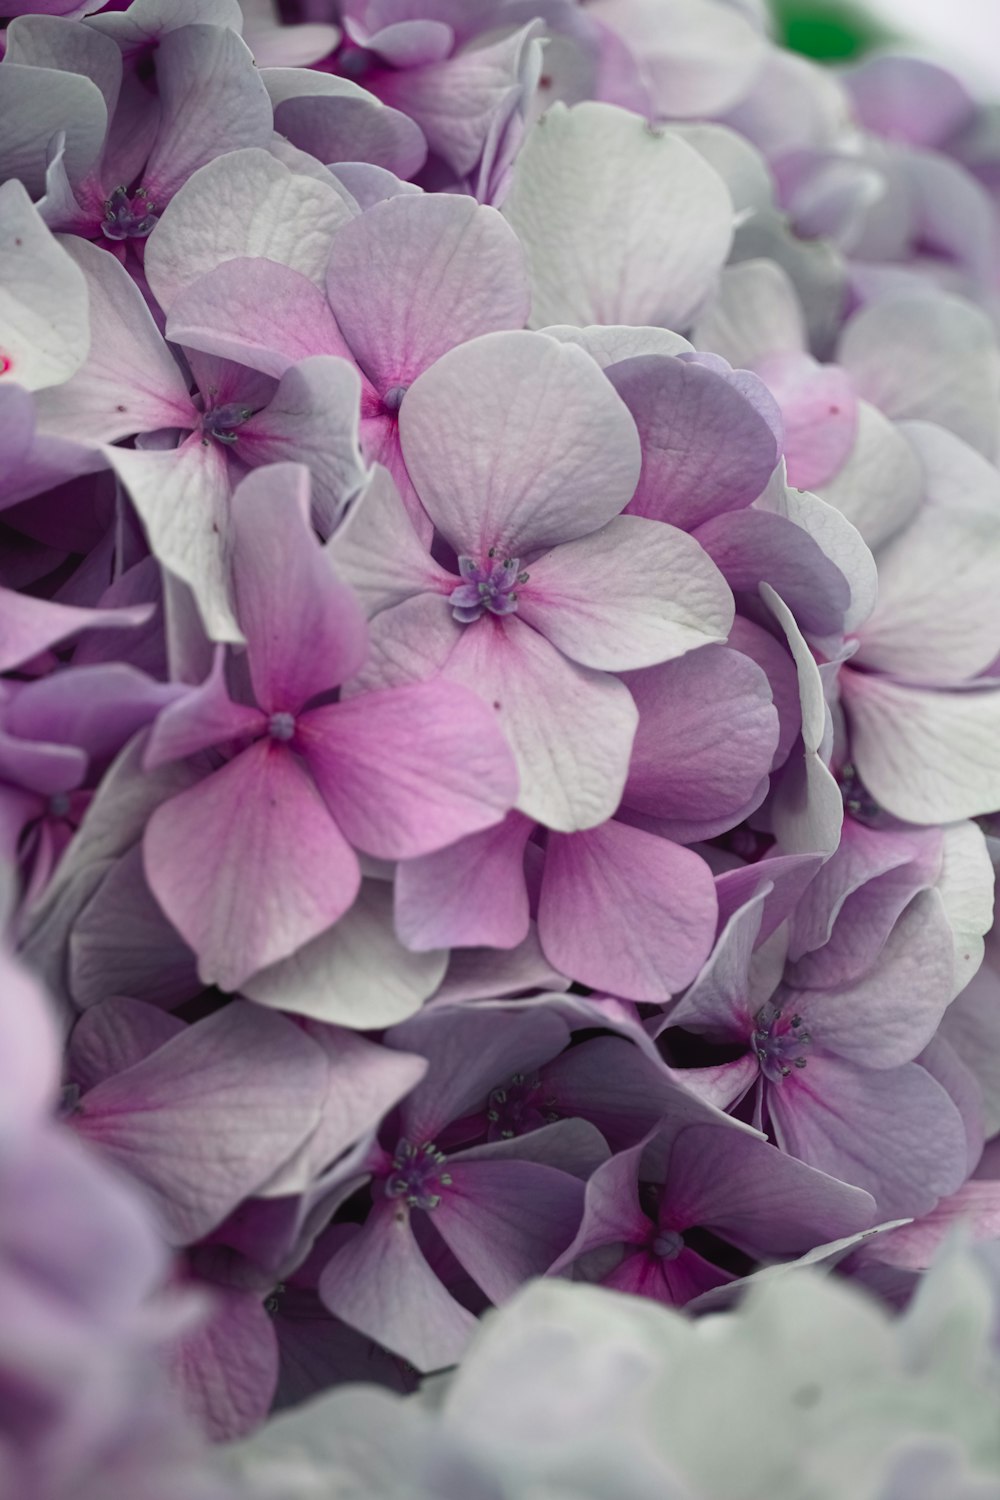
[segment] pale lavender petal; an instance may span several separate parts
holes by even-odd
[[[518,590],[518,614],[579,664],[601,670],[628,670],[672,659],[707,643],[725,640],[733,621],[733,600],[726,582],[696,541],[672,526],[631,515],[617,517],[599,530],[555,549],[531,563],[528,582]]]
[[[426,1261],[414,1237],[407,1208],[385,1200],[376,1207],[361,1230],[331,1259],[318,1282],[322,1302],[337,1316],[424,1371],[446,1367],[459,1359],[476,1327],[476,1319],[451,1296]]]
[[[322,288],[333,235],[353,214],[334,185],[292,171],[266,150],[250,146],[211,161],[189,178],[167,207],[147,243],[144,269],[158,304],[168,313],[179,293],[229,259],[261,258],[285,265]]]
[[[327,275],[327,289],[333,312],[357,362],[380,396],[397,387],[407,388],[420,373],[451,348],[481,334],[525,325],[529,304],[529,292],[518,239],[495,211],[462,196],[406,196],[378,203],[335,237]]]
[[[315,1128],[319,1120],[326,1066],[314,1044],[286,1020],[237,1001],[167,1042],[153,1054],[85,1094],[72,1118],[75,1130],[97,1145],[144,1185],[173,1244],[202,1237],[269,1176]]]
[[[484,557],[494,545],[503,557],[512,557],[588,534],[618,514],[632,497],[640,467],[638,435],[626,408],[597,367],[582,351],[541,334],[513,331],[485,335],[442,356],[409,390],[400,412],[400,435],[406,465],[425,509],[458,553]],[[469,453],[475,453],[475,481],[470,484]]]
[[[511,1297],[527,1280],[545,1273],[573,1238],[579,1224],[584,1200],[584,1185],[573,1176],[541,1164],[526,1161],[464,1160],[460,1158],[448,1162],[452,1185],[443,1195],[433,1215],[433,1224],[463,1266],[494,1304]]]
[[[781,1147],[822,1171],[871,1192],[883,1217],[911,1217],[927,1212],[939,1198],[955,1190],[965,1176],[966,1138],[960,1114],[944,1089],[914,1062],[878,1073],[878,1088],[873,1090],[871,1072],[831,1058],[810,1057],[809,1062],[769,1091],[769,1105],[775,1134]]]
[[[627,359],[610,367],[609,378],[635,418],[642,446],[642,473],[628,512],[689,529],[714,516],[743,508],[764,491],[781,453],[770,424],[726,376],[686,360],[649,355]]]
[[[197,169],[235,149],[267,145],[273,128],[270,101],[249,49],[236,32],[228,28],[197,24],[176,28],[160,38],[156,53],[156,74],[161,104],[160,130],[142,179],[155,203],[166,203]]]

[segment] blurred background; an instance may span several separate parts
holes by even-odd
[[[770,0],[780,34],[788,47],[828,61],[845,61],[859,57],[873,47],[905,45],[906,49],[921,51],[951,65],[974,88],[995,97],[1000,93],[1000,0],[862,0]]]

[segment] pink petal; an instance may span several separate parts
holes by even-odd
[[[438,948],[487,946],[506,950],[517,946],[527,936],[529,925],[529,899],[524,873],[525,846],[535,826],[517,812],[508,813],[503,822],[481,833],[471,835],[437,852],[400,864],[395,879],[396,931],[409,948],[419,951]]]
[[[152,725],[144,757],[145,768],[151,769],[194,754],[201,750],[252,735],[256,738],[267,729],[267,719],[260,709],[232,701],[228,695],[225,679],[225,649],[218,646],[214,651],[211,671],[204,681],[164,708]]]
[[[337,579],[309,524],[309,477],[302,465],[280,464],[249,475],[233,495],[229,556],[235,612],[247,641],[249,668],[257,701],[265,712],[297,713],[310,698],[339,684],[358,670],[367,652],[367,633],[363,615],[354,593]]]
[[[330,926],[351,905],[361,881],[356,857],[290,750],[270,740],[261,740],[209,777],[159,807],[150,819],[144,843],[147,881],[164,911],[198,956],[202,980],[230,990],[260,969],[285,957]]]
[[[714,883],[709,867],[696,855],[657,836],[612,820],[597,828],[567,836],[550,835],[539,903],[539,934],[546,955],[555,967],[590,987],[640,1001],[662,1001],[693,980],[712,949],[717,913]]]
[[[837,366],[821,366],[805,353],[777,354],[756,362],[754,368],[777,399],[785,422],[784,452],[789,483],[799,489],[810,490],[831,480],[842,468],[855,443],[858,425],[858,401],[849,375]]]
[[[222,1441],[242,1436],[259,1426],[270,1410],[278,1378],[279,1354],[273,1322],[257,1294],[230,1287],[212,1286],[212,1304],[207,1319],[186,1332],[165,1352],[173,1386],[180,1391],[183,1406],[195,1419],[199,1428],[213,1441]]]
[[[518,794],[514,763],[491,710],[470,692],[454,684],[437,680],[365,695],[308,712],[300,722],[299,741],[328,807],[350,841],[374,857],[400,859],[426,854],[500,821]]]

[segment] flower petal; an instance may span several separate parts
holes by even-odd
[[[556,548],[531,563],[528,582],[518,590],[518,614],[574,661],[597,670],[622,670],[656,665],[714,641],[724,642],[732,625],[734,609],[731,592],[718,570],[694,539],[665,523],[630,515],[616,517],[600,530]]]
[[[352,904],[361,880],[356,858],[290,750],[263,739],[219,770],[155,810],[147,828],[144,846],[147,881],[164,910],[198,956],[202,980],[230,990],[267,965],[285,957],[328,928]]]
[[[557,102],[535,126],[519,154],[504,211],[525,246],[533,288],[532,325],[571,323],[653,324],[681,330],[690,323],[726,259],[732,236],[733,207],[720,176],[680,137],[610,104],[587,102],[568,109]]]
[[[640,469],[639,441],[631,417],[603,374],[582,350],[536,333],[513,331],[486,335],[445,354],[410,387],[400,412],[400,437],[407,468],[426,510],[457,552],[484,557],[492,546],[510,558],[588,534],[621,512],[632,496]]]

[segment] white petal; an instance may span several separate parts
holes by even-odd
[[[728,190],[719,175],[681,138],[613,105],[587,102],[568,110],[557,103],[534,127],[519,155],[504,212],[525,245],[533,287],[532,326],[556,323],[624,323],[684,328],[696,313],[726,259],[732,238],[733,210]]]

